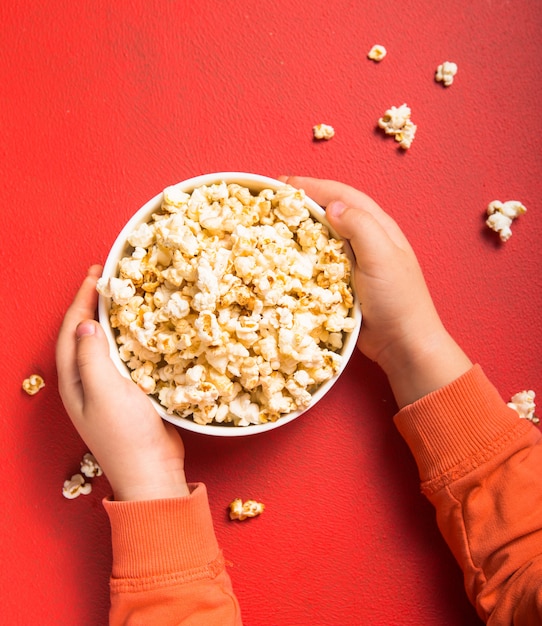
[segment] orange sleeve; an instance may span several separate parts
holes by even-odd
[[[110,626],[124,625],[137,626],[163,626],[184,624],[192,626],[241,626],[240,610],[215,535],[205,485],[191,485],[191,495],[181,498],[136,502],[119,502],[107,500],[103,502],[111,523],[113,555],[113,564],[110,585],[111,595]]]
[[[474,366],[469,372],[451,384],[402,409],[395,417],[396,424],[416,459],[424,493],[435,507],[439,528],[463,571],[466,590],[480,617],[493,626],[542,624],[542,435],[530,421],[522,419],[504,402],[478,366]]]

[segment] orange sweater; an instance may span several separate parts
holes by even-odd
[[[492,625],[542,625],[542,437],[539,430],[507,407],[479,368],[476,366],[458,380],[403,409],[396,415],[396,425],[408,444],[417,462],[424,492],[436,508],[439,527],[464,572],[466,590],[482,619]],[[142,502],[103,502],[112,525],[113,565],[111,584],[111,624],[148,625],[189,624],[193,626],[224,626],[241,624],[240,611],[214,534],[205,485],[197,484],[188,498]]]
[[[530,421],[519,419],[517,413],[506,405],[478,366],[474,366],[470,371],[450,385],[427,396],[400,411],[394,421],[410,448],[418,465],[423,491],[436,509],[439,528],[463,571],[466,591],[481,618],[492,626],[517,625],[541,626],[542,622],[542,435]]]
[[[111,596],[110,625],[149,626],[236,626],[242,624],[238,602],[234,595],[229,576],[225,570],[225,564],[215,536],[205,484],[192,484],[190,497],[137,502],[119,502],[104,500],[104,505],[109,516],[112,530],[113,566],[110,586]]]

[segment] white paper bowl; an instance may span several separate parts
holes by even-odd
[[[356,327],[353,332],[346,335],[341,353],[343,359],[340,369],[334,377],[320,385],[312,395],[312,400],[306,408],[284,415],[276,421],[257,425],[239,426],[216,424],[200,425],[188,418],[168,414],[166,410],[153,396],[148,396],[157,412],[166,420],[182,428],[199,433],[216,436],[244,436],[252,434],[267,432],[292,421],[308,411],[329,392],[346,366],[355,348],[362,317],[358,299],[354,292],[355,301],[352,314],[356,322]],[[141,223],[149,221],[153,213],[160,209],[163,195],[159,193],[138,210],[126,224],[117,237],[110,251],[104,266],[103,277],[117,276],[119,260],[130,253],[132,249],[126,240]],[[194,189],[203,185],[210,185],[221,182],[234,183],[247,187],[256,194],[267,188],[275,190],[285,185],[280,181],[256,174],[233,172],[224,172],[201,175],[174,185],[188,194]],[[129,369],[120,357],[116,337],[116,331],[111,327],[109,314],[110,300],[100,295],[98,305],[98,318],[105,332],[110,345],[111,358],[123,376],[130,378]],[[312,200],[307,198],[306,205],[313,218],[325,224],[335,238],[339,238],[326,220],[324,210]],[[346,252],[352,258],[350,247],[345,245]]]

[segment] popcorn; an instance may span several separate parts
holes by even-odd
[[[117,277],[110,277],[108,280],[102,277],[98,279],[97,288],[100,294],[106,297],[111,298],[114,303],[120,305],[127,305],[136,292],[135,286],[130,278],[121,279]],[[134,273],[133,265],[130,265],[131,272]],[[123,264],[126,268],[126,263]]]
[[[536,424],[538,424],[540,420],[534,414],[536,407],[534,400],[536,395],[534,391],[530,390],[524,390],[514,395],[508,405],[512,409],[516,410],[520,418],[529,420]]]
[[[314,138],[318,140],[330,140],[335,135],[335,131],[333,127],[324,123],[313,126],[313,132]]]
[[[145,393],[153,395],[169,413],[202,424],[229,424],[242,427],[278,420],[282,415],[307,407],[316,388],[339,372],[344,337],[356,327],[352,313],[354,298],[350,285],[351,265],[342,243],[330,237],[327,227],[311,218],[304,192],[284,184],[276,191],[265,189],[256,195],[244,186],[223,183],[195,188],[190,195],[171,187],[164,190],[162,208],[144,225],[139,225],[128,239],[134,249],[119,262],[118,276],[98,280],[97,291],[111,300],[110,321],[116,331],[120,357],[130,370],[131,377]]]
[[[75,474],[68,480],[64,481],[62,492],[63,496],[68,499],[73,499],[77,498],[80,494],[88,495],[92,490],[92,486],[90,483],[86,483],[82,475],[80,474]]]
[[[503,203],[499,201],[494,201],[489,204],[487,208],[487,215],[489,216],[486,221],[486,225],[491,229],[499,234],[501,241],[506,242],[512,236],[511,225],[514,219],[525,213],[527,209],[518,201],[511,200]]]
[[[446,61],[443,64],[439,65],[436,72],[435,79],[438,82],[442,82],[443,86],[448,87],[453,83],[454,78],[457,73],[458,68],[456,64],[452,62]]]
[[[29,395],[34,395],[40,391],[45,385],[43,378],[37,374],[33,374],[27,378],[23,381],[22,386],[23,390]]]
[[[91,478],[103,475],[103,472],[95,458],[91,453],[86,453],[83,457],[83,459],[80,464],[82,474],[87,477]]]
[[[229,516],[231,520],[238,520],[242,521],[248,518],[256,517],[262,513],[265,507],[263,503],[258,502],[254,500],[248,500],[244,502],[239,498],[237,498],[231,502],[229,506]]]
[[[376,62],[379,62],[383,60],[387,53],[386,49],[383,45],[375,44],[371,49],[368,54],[368,58]]]
[[[384,116],[378,120],[378,126],[388,135],[393,135],[401,148],[406,149],[410,148],[414,139],[417,128],[410,119],[411,114],[411,110],[405,103],[399,107],[393,106],[385,112]]]

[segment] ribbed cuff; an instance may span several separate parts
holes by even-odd
[[[495,388],[486,377],[479,365],[475,365],[465,374],[450,384],[403,408],[395,417],[395,423],[417,461],[421,482],[441,480],[441,486],[447,479],[452,480],[493,457],[532,426],[527,420],[521,420],[516,411],[508,407]]]
[[[220,553],[213,526],[205,484],[190,484],[191,494],[185,497],[146,501],[113,501],[104,499],[103,504],[111,522],[113,556],[113,564],[112,577],[120,579],[151,577],[204,569],[217,560]]]

